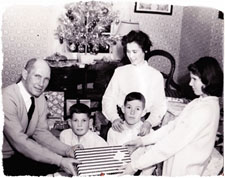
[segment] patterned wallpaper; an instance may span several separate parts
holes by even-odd
[[[148,33],[153,44],[152,50],[157,49],[162,49],[172,54],[176,61],[177,64],[179,59],[180,46],[181,32],[182,27],[183,8],[180,6],[173,6],[173,14],[171,15],[165,15],[149,14],[137,13],[133,13],[133,19],[140,22],[140,29],[147,33]],[[170,66],[168,66],[168,62],[165,62],[165,58],[164,60],[163,57],[154,57],[155,59],[158,58],[158,60],[155,60],[155,63],[152,63],[152,66],[161,71],[169,71]],[[175,71],[174,78],[176,78],[177,72],[177,68]]]
[[[183,15],[182,28],[180,46],[180,54],[178,62],[177,72],[179,73],[179,81],[187,81],[183,79],[187,77],[185,75],[187,72],[187,66],[191,63],[197,61],[201,57],[206,56],[210,56],[214,57],[219,61],[222,67],[223,53],[223,25],[224,21],[218,18],[218,11],[214,9],[209,8],[189,7],[185,7]]]
[[[18,79],[22,69],[28,59],[35,57],[38,58],[44,58],[52,54],[51,50],[52,42],[52,35],[54,31],[51,24],[52,18],[55,19],[54,14],[54,8],[46,6],[19,5],[17,6],[12,6],[6,9],[2,17],[2,45],[4,61],[3,60],[2,83],[3,87],[4,87],[14,82]]]
[[[217,10],[201,8],[191,7],[173,6],[173,15],[161,15],[145,13],[138,13],[134,12],[134,1],[115,1],[114,5],[114,9],[119,11],[121,20],[136,22],[140,22],[140,29],[147,33],[150,37],[153,43],[153,49],[163,49],[171,53],[177,61],[177,67],[175,71],[175,80],[183,77],[186,73],[185,69],[192,59],[194,60],[200,56],[205,54],[214,56],[222,60],[223,42],[223,22],[221,19],[217,20]],[[4,87],[16,81],[19,77],[20,71],[28,59],[33,57],[44,58],[51,55],[60,48],[58,42],[54,37],[54,31],[56,28],[56,22],[59,15],[62,12],[63,6],[59,7],[55,5],[50,6],[32,5],[17,5],[6,9],[2,18],[2,45],[4,58],[2,76],[3,87]],[[156,62],[155,66],[159,66],[163,68],[168,68],[167,64],[161,64]]]

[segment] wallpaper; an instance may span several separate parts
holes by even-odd
[[[166,51],[170,53],[175,59],[178,64],[179,56],[179,50],[181,34],[181,28],[183,13],[183,8],[179,6],[173,6],[173,14],[171,15],[146,14],[140,13],[134,13],[134,19],[138,22],[141,18],[140,25],[140,29],[141,29],[145,32],[147,32],[153,44],[152,50],[157,49],[161,49]],[[153,64],[153,61],[151,65],[161,71],[169,71],[170,66],[168,66],[168,62],[164,62],[166,61],[162,57],[158,57],[158,58]]]
[[[197,7],[191,7],[173,6],[173,11],[172,15],[165,15],[145,13],[140,13],[134,12],[134,6],[135,2],[129,2],[125,1],[119,2],[115,1],[113,9],[119,11],[119,20],[135,22],[139,22],[141,29],[149,35],[153,45],[152,49],[162,49],[167,51],[174,56],[176,63],[176,68],[174,76],[174,79],[179,82],[187,73],[186,68],[189,63],[201,56],[206,55],[211,55],[219,59],[222,65],[223,51],[223,20],[218,19],[218,11],[214,9],[210,9]],[[54,35],[59,15],[63,12],[63,4],[59,7],[55,5],[50,6],[32,5],[15,5],[5,9],[2,18],[2,39],[3,57],[2,86],[4,87],[16,81],[19,77],[21,70],[28,59],[35,57],[40,58],[44,58],[51,55],[56,52],[62,47]],[[168,64],[164,63],[160,57],[153,65],[157,68],[161,68],[168,71]]]
[[[3,14],[2,21],[2,43],[4,62],[3,60],[2,83],[3,87],[4,87],[18,80],[22,69],[28,59],[36,57],[37,58],[44,58],[52,53],[49,52],[49,47],[51,44],[51,34],[55,32],[51,28],[51,16],[52,12],[51,8],[42,6],[23,6],[12,6],[9,8],[7,8]]]
[[[185,7],[183,15],[182,26],[180,46],[180,53],[179,60],[179,64],[177,69],[179,74],[179,81],[184,81],[185,75],[187,72],[187,66],[192,63],[199,59],[200,57],[209,56],[215,57],[222,66],[223,54],[223,20],[218,18],[218,11],[214,9],[209,8],[189,7]]]

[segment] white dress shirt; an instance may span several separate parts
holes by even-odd
[[[132,128],[128,126],[126,122],[124,122],[123,126],[124,130],[121,132],[116,131],[111,128],[109,130],[107,136],[107,140],[108,144],[113,146],[118,145],[122,145],[127,142],[132,140],[135,139],[139,138],[138,134],[140,131],[141,126],[143,123],[144,122],[140,121],[134,125],[132,125]]]
[[[30,100],[31,95],[28,93],[23,84],[21,80],[17,85],[18,85],[20,91],[25,103],[25,105],[27,109],[27,111],[28,111],[31,105],[31,98]]]

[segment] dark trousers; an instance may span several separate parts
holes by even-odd
[[[44,176],[48,174],[52,174],[56,172],[59,168],[57,166],[39,162],[33,160],[26,157],[19,153],[16,153],[16,154],[9,158],[5,159],[3,159],[3,164],[4,174],[8,176],[30,175],[33,176]]]

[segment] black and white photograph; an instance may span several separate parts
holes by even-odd
[[[1,5],[0,13],[1,45],[1,102],[0,107],[2,119],[1,149],[2,163],[0,170],[1,177],[16,176],[44,176],[51,177],[60,176],[64,177],[81,176],[162,176],[171,177],[194,176],[224,176],[224,70],[224,8],[219,0],[212,0],[205,2],[190,1],[185,3],[172,1],[138,0],[123,1],[117,0],[90,0],[86,1],[78,0],[41,0],[27,1],[5,0]]]

